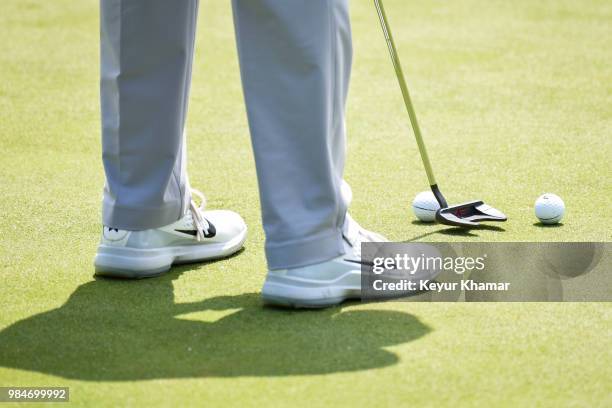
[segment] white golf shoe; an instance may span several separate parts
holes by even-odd
[[[268,271],[262,291],[262,296],[265,303],[275,305],[302,308],[318,308],[336,305],[348,299],[359,299],[361,295],[361,242],[388,242],[386,238],[379,234],[367,230],[363,228],[347,214],[343,227],[343,234],[346,254],[325,262],[298,268]]]
[[[129,278],[143,278],[159,275],[169,270],[173,264],[199,262],[228,256],[241,249],[246,238],[247,230],[245,222],[237,213],[226,210],[204,211],[205,199],[202,193],[192,189],[192,194],[200,199],[201,203],[199,207],[192,201],[186,214],[179,220],[163,227],[140,231],[128,231],[104,226],[102,236],[94,262],[96,275]]]

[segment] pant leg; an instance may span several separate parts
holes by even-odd
[[[352,58],[351,37],[347,0],[233,0],[234,17],[243,86],[257,170],[264,228],[266,233],[266,254],[270,270],[302,266],[329,260],[344,253],[341,231],[347,205],[342,197],[341,190],[345,151],[344,111]]]
[[[103,162],[106,175],[103,203],[103,221],[106,226],[131,230],[140,230],[159,227],[177,221],[186,210],[190,197],[186,168],[184,131],[194,46],[198,0],[100,0],[101,20],[101,102]]]

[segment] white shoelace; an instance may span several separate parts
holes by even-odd
[[[196,196],[200,200],[200,204],[201,205],[197,206],[196,202],[192,199],[190,203],[190,209],[194,225],[197,232],[196,235],[196,239],[201,242],[205,237],[205,235],[209,234],[210,225],[206,219],[202,215],[206,205],[206,199],[203,193],[195,189],[191,189],[192,196]]]
[[[347,213],[343,227],[343,237],[352,248],[355,255],[359,258],[361,257],[361,244],[364,242],[388,242],[387,238],[377,233],[367,230],[362,227]]]

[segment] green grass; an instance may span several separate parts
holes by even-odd
[[[281,311],[262,308],[258,293],[266,270],[255,174],[238,74],[229,2],[202,1],[189,121],[190,177],[193,185],[207,192],[210,208],[229,207],[241,213],[251,228],[245,252],[225,261],[179,268],[162,278],[135,283],[92,279],[92,259],[100,233],[99,212],[103,175],[100,157],[98,85],[98,2],[3,0],[0,16],[0,211],[0,385],[69,385],[73,402],[81,405],[122,406],[130,405],[359,406],[610,406],[610,305],[605,303],[444,304],[416,303],[351,304],[318,312]],[[503,231],[479,230],[470,235],[450,234],[443,226],[413,224],[409,204],[415,193],[426,189],[426,182],[371,1],[352,1],[355,59],[348,113],[349,147],[346,177],[354,189],[353,217],[394,240],[569,241],[611,241],[612,110],[611,3],[603,1],[497,1],[411,2],[388,0],[386,5],[417,110],[440,184],[451,202],[480,197],[509,214]],[[568,211],[561,228],[536,227],[531,205],[542,192],[555,192],[564,198]]]

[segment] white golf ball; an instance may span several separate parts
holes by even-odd
[[[417,194],[412,203],[412,207],[415,215],[420,221],[427,222],[433,222],[435,219],[435,215],[440,206],[435,197],[431,191],[425,191]]]
[[[558,196],[547,192],[538,198],[535,203],[535,216],[544,224],[556,224],[563,218],[565,211],[565,206],[563,200]]]

